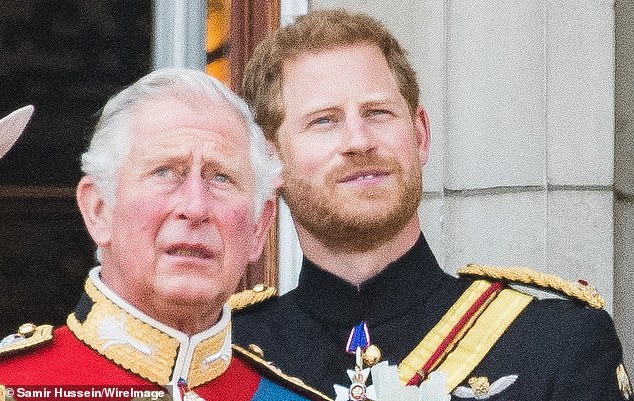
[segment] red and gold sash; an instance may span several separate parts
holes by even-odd
[[[446,372],[448,376],[446,384],[447,392],[451,391],[466,378],[481,361],[517,317],[532,300],[532,296],[504,287],[503,283],[477,280],[466,290],[436,325],[401,363],[398,368],[400,380],[403,384],[418,385],[433,371],[438,370]]]

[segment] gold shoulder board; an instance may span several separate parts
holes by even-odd
[[[49,325],[43,325],[37,326],[31,323],[27,323],[20,326],[16,334],[11,334],[0,341],[0,357],[6,355],[12,354],[20,351],[25,350],[48,343],[53,339],[53,326]]]
[[[276,289],[273,287],[269,287],[263,284],[258,284],[251,289],[245,290],[234,294],[230,297],[229,301],[232,311],[237,311],[262,302],[276,295]]]
[[[585,281],[581,280],[577,282],[569,282],[555,275],[547,274],[529,268],[513,267],[500,267],[469,264],[457,270],[459,275],[467,275],[513,283],[539,287],[539,288],[565,295],[580,301],[589,306],[596,309],[602,309],[605,304],[604,300],[598,293],[594,287],[590,285]]]
[[[271,363],[263,359],[263,352],[258,346],[250,345],[251,350],[244,349],[234,344],[232,346],[233,351],[241,356],[264,377],[275,380],[279,384],[308,398],[314,401],[333,401],[329,397],[304,383],[301,379],[291,376],[285,374]]]

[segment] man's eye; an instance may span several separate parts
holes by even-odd
[[[216,173],[212,178],[213,181],[215,182],[222,183],[226,183],[230,182],[229,176],[225,174],[221,173]]]
[[[170,168],[166,167],[162,167],[155,170],[154,175],[158,176],[159,177],[169,177],[173,176],[173,172]]]
[[[334,122],[334,119],[329,116],[323,116],[314,119],[310,121],[309,126],[322,125]]]

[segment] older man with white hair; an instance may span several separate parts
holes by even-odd
[[[89,147],[82,157],[83,177],[77,187],[77,201],[89,233],[97,245],[100,264],[89,273],[84,294],[64,327],[53,330],[51,326],[23,326],[16,335],[7,337],[0,346],[0,382],[9,396],[18,386],[55,387],[65,391],[106,391],[108,386],[119,386],[118,390],[131,390],[124,398],[152,397],[169,392],[174,399],[239,400],[298,400],[326,398],[292,378],[283,375],[255,355],[236,347],[232,350],[229,300],[248,264],[260,256],[269,226],[275,216],[275,194],[280,166],[276,154],[267,145],[247,106],[221,83],[201,72],[182,69],[166,69],[151,73],[110,99],[104,108]]]

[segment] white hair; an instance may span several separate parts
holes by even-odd
[[[134,108],[143,101],[162,99],[177,99],[191,107],[204,110],[204,101],[227,104],[243,118],[249,139],[249,153],[255,176],[254,199],[255,216],[259,217],[266,200],[271,198],[275,191],[275,184],[281,170],[281,163],[273,147],[268,144],[261,129],[255,122],[247,104],[219,81],[203,72],[181,68],[169,68],[157,70],[143,77],[133,84],[112,97],[104,107],[87,151],[81,157],[81,168],[84,174],[91,176],[104,195],[105,202],[110,205],[114,204],[118,172],[130,152],[132,143],[132,128],[131,119]]]

